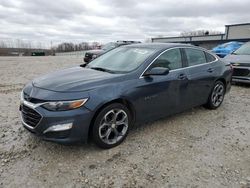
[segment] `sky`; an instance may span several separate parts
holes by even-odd
[[[49,45],[61,42],[66,42],[70,41],[76,43],[85,41],[90,42],[97,41],[103,43],[119,40],[144,40],[148,38],[160,36],[178,36],[181,32],[197,30],[212,30],[224,32],[225,28],[224,26],[228,24],[245,23],[250,22],[250,0],[244,0],[185,0],[121,0],[27,0],[0,0],[0,40],[25,40]]]

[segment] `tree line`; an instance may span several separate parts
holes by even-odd
[[[43,49],[52,50],[55,52],[65,52],[78,51],[94,49],[98,48],[102,45],[100,43],[96,42],[90,42],[92,43],[86,42],[77,43],[69,42],[64,42],[57,44],[53,44],[53,42],[39,42],[29,41],[18,39],[0,39],[0,48],[9,48],[28,49]]]
[[[101,45],[100,43],[96,42],[89,43],[87,42],[82,42],[78,44],[75,44],[71,42],[66,42],[59,44],[55,47],[53,49],[54,51],[59,52],[67,52],[78,51],[87,50],[96,49],[100,47]]]

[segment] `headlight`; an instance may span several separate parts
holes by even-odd
[[[46,109],[50,111],[63,111],[76,109],[82,106],[86,103],[88,99],[80,99],[82,100],[66,101],[49,102],[47,102],[42,105],[41,106]]]

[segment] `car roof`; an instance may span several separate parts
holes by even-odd
[[[138,43],[140,44],[136,44],[126,45],[126,47],[131,47],[146,48],[150,48],[159,50],[164,49],[175,47],[197,47],[189,44],[173,43]]]

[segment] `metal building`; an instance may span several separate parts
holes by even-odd
[[[225,28],[225,33],[223,34],[209,35],[196,36],[192,36],[182,37],[183,36],[177,37],[164,37],[152,38],[152,42],[165,42],[184,43],[189,43],[197,46],[201,46],[205,48],[210,49],[220,44],[231,41],[236,41],[245,42],[250,41],[250,23],[244,23],[242,24],[226,25]]]

